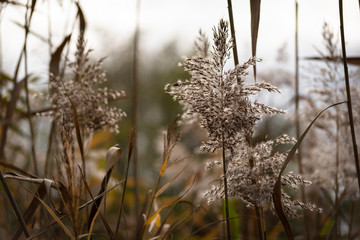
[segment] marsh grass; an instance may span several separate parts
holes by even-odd
[[[132,69],[132,92],[128,93],[107,88],[107,78],[102,66],[104,59],[95,61],[86,47],[86,17],[79,2],[70,2],[77,12],[73,19],[68,19],[72,34],[66,34],[55,44],[50,25],[53,17],[48,13],[49,32],[46,39],[32,30],[32,19],[40,2],[34,0],[23,5],[13,1],[2,2],[0,7],[17,7],[24,11],[24,24],[17,24],[24,30],[24,39],[13,77],[1,70],[1,101],[0,178],[4,193],[1,198],[2,216],[0,238],[15,239],[95,239],[285,239],[286,232],[288,239],[355,239],[360,232],[357,206],[359,193],[346,181],[357,178],[360,184],[357,153],[345,154],[351,147],[356,150],[357,109],[360,105],[351,100],[349,91],[358,92],[356,85],[351,87],[346,65],[345,40],[342,33],[342,45],[346,86],[332,89],[337,98],[321,102],[318,98],[308,99],[310,124],[301,118],[300,76],[298,70],[295,75],[295,128],[297,141],[286,135],[273,139],[266,137],[261,143],[256,140],[255,127],[264,115],[285,114],[280,110],[253,100],[261,91],[280,92],[277,88],[266,82],[255,81],[253,85],[244,80],[251,65],[256,80],[256,50],[260,16],[260,0],[250,1],[252,58],[240,65],[236,46],[235,29],[232,2],[228,0],[229,25],[223,19],[214,30],[213,45],[202,32],[196,43],[198,55],[186,59],[180,64],[188,74],[189,80],[168,79],[167,91],[184,106],[184,113],[181,118],[176,118],[162,134],[162,149],[158,160],[144,154],[138,141],[142,120],[138,115],[140,79],[139,21],[135,30]],[[32,100],[32,82],[36,77],[29,67],[29,35],[46,43],[50,50],[48,90],[38,107]],[[334,164],[326,164],[336,177],[327,176],[327,186],[313,178],[320,191],[313,193],[302,187],[310,183],[302,177],[311,170],[319,180],[325,172],[315,160],[322,151],[320,141],[333,143],[335,153]],[[122,109],[112,106],[113,102],[131,98],[133,113],[132,130],[121,127],[126,114]],[[341,58],[322,54],[320,59],[326,59],[327,73],[318,93],[323,94],[337,71],[331,64]],[[288,219],[297,216],[299,222],[307,222],[307,215],[302,215],[302,210],[318,211],[323,207],[323,213],[316,213],[317,220],[311,220],[320,228],[312,231]],[[40,139],[38,118],[51,118],[44,147],[36,144]],[[194,142],[204,142],[199,148],[206,154],[193,154],[186,151],[186,137],[200,135]],[[297,151],[299,175],[286,171]],[[118,139],[118,145],[109,142],[120,129],[129,135],[128,139]],[[355,158],[357,174],[349,170],[349,158]],[[232,56],[235,68],[228,70],[223,67]],[[204,172],[204,158],[210,160],[211,171]],[[310,134],[314,134],[315,145],[305,145]],[[203,195],[212,183],[214,187],[205,193],[212,205],[207,205]],[[298,187],[301,191],[301,203],[294,192]],[[338,105],[348,103],[348,111],[343,110]],[[94,147],[99,142],[107,148]],[[307,201],[317,199],[316,206]],[[192,129],[185,136],[180,132]],[[152,165],[147,172],[141,168]],[[282,145],[292,144],[290,150]],[[284,234],[279,221],[279,218],[285,229]],[[321,115],[326,115],[327,121],[322,120]],[[326,49],[331,51],[331,46],[325,44]],[[199,126],[206,130],[200,134]],[[140,14],[138,1],[137,19]],[[21,67],[25,76],[20,77]],[[187,125],[190,121],[199,124]],[[39,149],[46,149],[44,154]],[[340,16],[342,4],[340,0]]]

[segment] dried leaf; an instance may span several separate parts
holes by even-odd
[[[37,178],[37,176],[27,172],[20,168],[11,164],[0,160],[0,166],[2,166],[9,169],[16,171],[29,177],[36,178]]]
[[[145,225],[146,226],[152,223],[154,220],[159,214],[161,210],[175,203],[176,202],[171,202],[162,206],[158,209],[155,212],[155,213],[146,220]]]
[[[115,164],[119,161],[120,157],[121,157],[122,151],[119,147],[116,147],[119,145],[115,145],[108,150],[106,154],[106,172],[107,172],[112,168],[113,168]]]
[[[82,39],[83,38],[85,31],[86,27],[86,23],[84,15],[79,3],[77,2],[76,4],[78,9],[78,13],[77,15],[79,18],[79,28]]]
[[[106,155],[107,170],[106,174],[103,179],[101,184],[101,188],[99,191],[98,196],[103,194],[106,190],[107,185],[109,181],[112,171],[113,168],[117,162],[120,158],[122,151],[121,149],[115,146],[112,146],[108,151]],[[90,229],[91,225],[92,222],[98,211],[98,207],[99,207],[103,198],[103,196],[98,198],[97,198],[95,202],[93,203],[90,214],[88,220],[88,230]]]
[[[69,42],[71,38],[71,34],[66,37],[65,37],[63,41],[56,50],[51,56],[50,65],[49,69],[50,73],[56,76],[59,75],[59,69],[61,57],[62,52],[64,48]]]
[[[251,21],[251,29],[252,49],[252,56],[255,57],[256,57],[257,42],[259,25],[260,17],[260,6],[261,0],[250,0]],[[254,77],[256,81],[256,62],[253,66],[254,72]]]

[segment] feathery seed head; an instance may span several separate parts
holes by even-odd
[[[237,66],[233,69],[227,70],[224,67],[230,55],[233,44],[228,38],[228,23],[223,20],[221,20],[213,35],[214,45],[212,50],[209,54],[204,50],[208,49],[208,40],[201,34],[196,45],[198,49],[198,55],[191,58],[187,58],[181,65],[191,76],[191,80],[178,81],[172,85],[166,85],[165,90],[183,105],[185,112],[183,115],[183,121],[199,121],[201,127],[207,130],[209,138],[201,147],[201,150],[207,152],[213,152],[222,147],[222,135],[224,135],[225,144],[225,148],[231,150],[235,147],[239,133],[248,136],[252,136],[255,124],[263,113],[272,115],[284,112],[275,108],[269,107],[259,103],[250,101],[249,96],[257,94],[264,89],[270,92],[280,92],[277,88],[267,83],[262,82],[254,84],[246,84],[244,78],[248,74],[247,70],[250,66],[254,65],[257,59],[253,57],[243,64]]]
[[[108,128],[112,131],[118,132],[117,122],[127,115],[119,108],[109,106],[108,101],[116,99],[125,96],[125,93],[106,88],[99,88],[97,85],[107,81],[105,72],[101,68],[104,59],[100,59],[96,64],[89,64],[89,56],[90,50],[85,51],[85,42],[79,38],[75,55],[76,58],[74,62],[70,62],[68,66],[72,69],[74,76],[70,79],[63,78],[59,76],[51,75],[51,80],[49,86],[50,97],[52,105],[56,110],[50,114],[57,120],[61,126],[68,125],[73,129],[74,128],[73,111],[71,101],[76,108],[79,125],[82,129],[89,132],[99,129]]]

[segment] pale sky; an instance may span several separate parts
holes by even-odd
[[[188,54],[198,33],[201,28],[211,39],[212,33],[212,28],[222,18],[228,19],[227,0],[141,0],[140,11],[140,49],[151,62],[151,55],[162,49],[170,41],[176,41],[181,55]],[[114,51],[114,47],[124,46],[134,33],[136,14],[136,0],[105,0],[101,1],[89,0],[81,0],[80,4],[86,17],[88,46],[93,49],[96,56],[110,56],[118,53]],[[263,63],[257,68],[268,67],[275,61],[278,49],[287,42],[287,49],[290,59],[293,59],[294,46],[295,12],[295,1],[289,0],[262,0],[261,5],[261,13],[257,55],[263,59]],[[328,22],[335,32],[339,30],[338,0],[299,0],[299,35],[300,57],[312,56],[316,55],[315,46],[321,48],[321,32],[324,21]],[[76,9],[68,0],[61,1],[38,1],[36,11],[30,28],[44,37],[48,37],[48,2],[50,7],[51,19],[51,30],[54,47],[60,44],[65,35],[70,34]],[[23,43],[24,31],[13,22],[23,22],[24,8],[20,7],[7,6],[1,13],[0,23],[1,51],[2,65],[6,72],[12,75]],[[250,56],[251,51],[250,36],[250,13],[249,0],[245,1],[233,1],[233,7],[236,33],[240,62],[246,61]],[[346,0],[344,4],[345,26],[348,56],[360,56],[360,13],[358,0]],[[30,72],[46,76],[49,59],[49,47],[34,37],[30,37],[28,43],[30,60],[29,65]],[[293,70],[293,61],[291,60],[286,68]],[[59,2],[63,2],[63,7],[59,7]]]

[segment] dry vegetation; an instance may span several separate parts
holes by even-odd
[[[237,53],[231,0],[228,1],[229,22],[222,20],[213,28],[212,42],[201,31],[196,43],[196,54],[179,63],[188,79],[178,79],[167,73],[165,90],[183,109],[160,135],[151,140],[159,146],[158,154],[143,153],[140,142],[141,122],[137,116],[141,88],[137,66],[139,33],[137,24],[133,46],[132,74],[123,84],[132,86],[132,91],[123,92],[121,82],[109,83],[104,67],[104,59],[93,60],[86,44],[86,27],[85,14],[78,2],[70,2],[77,11],[73,26],[79,34],[67,35],[54,47],[50,33],[47,38],[32,31],[32,19],[40,2],[34,1],[0,1],[0,14],[8,8],[18,8],[24,11],[24,43],[13,75],[0,68],[1,129],[0,136],[0,208],[0,239],[262,239],[360,239],[359,194],[360,185],[359,162],[356,141],[359,137],[360,119],[360,86],[356,81],[357,71],[348,73],[344,35],[339,42],[332,29],[325,23],[322,34],[325,46],[319,48],[319,56],[307,75],[313,87],[308,93],[300,92],[298,68],[295,76],[281,69],[282,80],[278,74],[257,73],[255,64],[262,64],[256,56],[257,37],[260,18],[260,0],[251,1],[252,58],[240,65]],[[28,36],[39,38],[51,50],[46,90],[33,89],[33,84],[40,80],[28,68]],[[259,96],[282,94],[274,83],[296,90],[290,104],[296,108],[294,112],[287,112],[258,101]],[[124,118],[132,118],[130,126],[125,128]],[[234,68],[228,67],[227,60],[234,60]],[[253,80],[247,74],[253,69]],[[275,121],[283,121],[280,127]],[[276,118],[280,115],[289,117]]]

